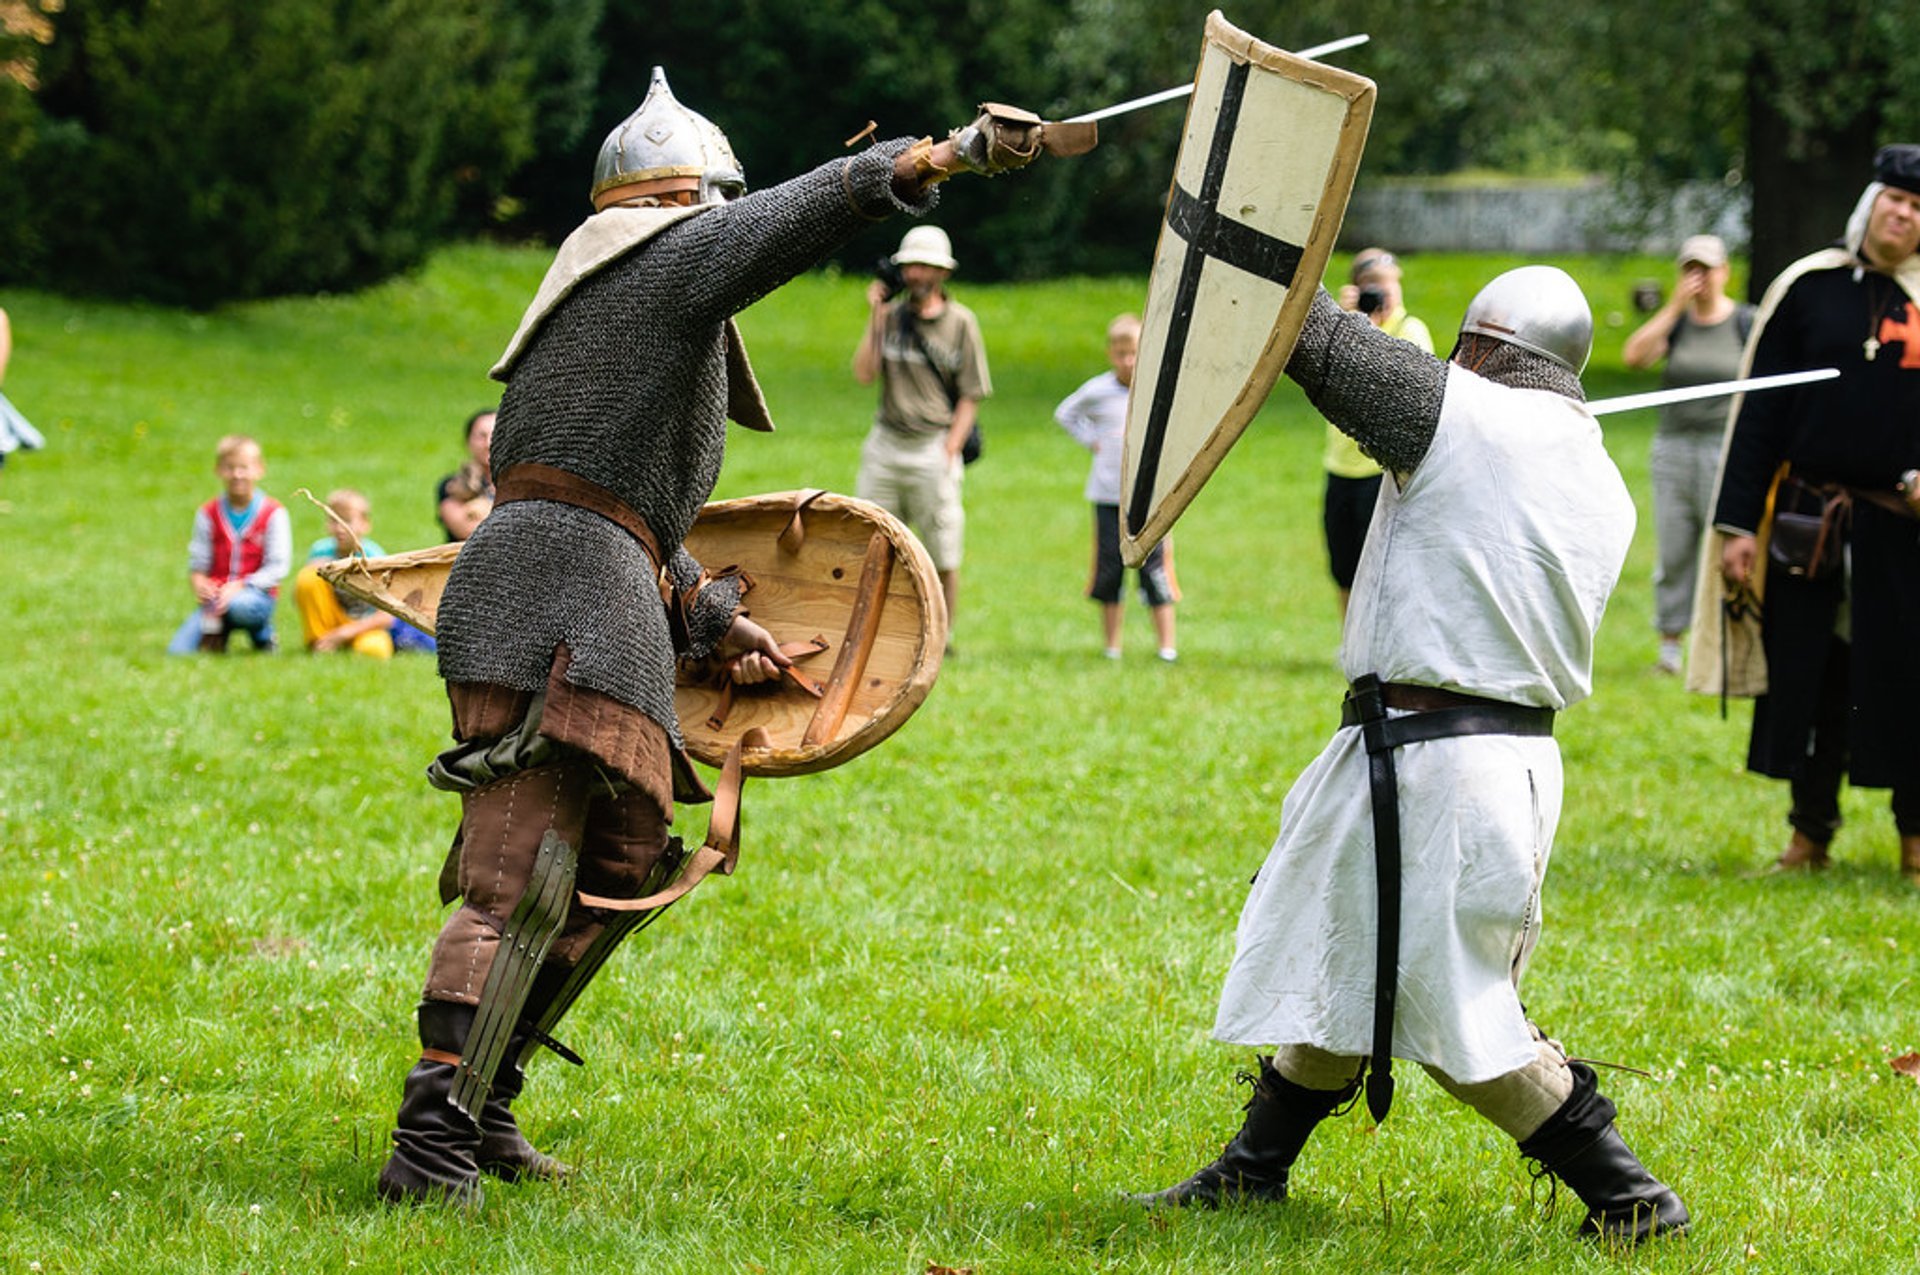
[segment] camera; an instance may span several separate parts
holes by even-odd
[[[885,299],[890,300],[904,290],[905,284],[901,268],[890,256],[884,256],[876,262],[873,274],[885,287]]]
[[[1359,312],[1370,316],[1386,308],[1387,296],[1385,290],[1375,285],[1367,285],[1359,288],[1357,297],[1356,306]]]

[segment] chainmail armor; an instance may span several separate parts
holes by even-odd
[[[694,585],[702,570],[681,544],[718,478],[724,451],[727,393],[725,320],[820,260],[862,228],[899,210],[921,215],[936,203],[933,189],[917,204],[902,203],[892,191],[893,162],[911,143],[901,138],[678,222],[586,278],[550,313],[509,376],[492,437],[492,463],[496,479],[523,461],[550,464],[608,489],[643,517],[670,556],[669,570],[680,590]],[[617,526],[586,509],[531,499],[501,505],[482,523],[457,558],[439,608],[439,669],[449,682],[488,682],[531,693],[545,688],[560,643],[572,651],[567,680],[637,707],[682,744],[673,705],[674,647],[653,571],[639,545]],[[706,655],[725,633],[740,603],[739,581],[722,579],[703,589],[689,616],[691,655]]]
[[[1485,379],[1513,388],[1549,391],[1582,403],[1586,400],[1577,374],[1548,358],[1528,350],[1479,334],[1468,334],[1461,337],[1454,353],[1467,352],[1461,363]]]
[[[1325,418],[1356,441],[1363,452],[1387,469],[1403,473],[1412,470],[1425,455],[1437,429],[1446,380],[1446,365],[1413,345],[1383,333],[1362,314],[1341,310],[1323,290],[1318,288],[1286,370]]]

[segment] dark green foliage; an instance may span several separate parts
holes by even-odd
[[[26,120],[7,186],[32,191],[17,252],[0,260],[0,274],[70,290],[127,293],[199,307],[234,298],[355,287],[414,265],[464,214],[470,222],[489,213],[511,174],[540,141],[560,145],[579,120],[578,91],[593,66],[583,54],[592,17],[536,20],[531,6],[494,0],[284,0],[83,0],[54,15],[55,36],[40,54],[37,111]]]

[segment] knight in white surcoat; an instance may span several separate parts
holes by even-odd
[[[1244,1126],[1213,1163],[1143,1203],[1184,1205],[1285,1198],[1290,1167],[1319,1121],[1351,1104],[1362,1089],[1377,1121],[1392,1099],[1391,1058],[1408,1059],[1519,1142],[1519,1149],[1569,1185],[1588,1208],[1582,1232],[1635,1242],[1689,1224],[1681,1199],[1647,1172],[1614,1128],[1615,1109],[1584,1064],[1572,1062],[1525,1015],[1517,986],[1541,927],[1541,887],[1562,802],[1561,756],[1551,733],[1555,714],[1590,694],[1595,633],[1633,537],[1635,506],[1585,404],[1579,378],[1591,345],[1592,315],[1576,284],[1560,270],[1533,265],[1497,277],[1474,299],[1448,362],[1388,337],[1319,293],[1287,369],[1319,410],[1388,470],[1356,577],[1341,653],[1350,688],[1340,728],[1285,798],[1279,835],[1246,900],[1214,1030],[1218,1040],[1265,1049]]]

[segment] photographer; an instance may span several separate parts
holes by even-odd
[[[956,264],[946,232],[923,224],[908,231],[890,263],[899,273],[882,270],[868,288],[869,319],[852,361],[853,375],[862,385],[880,381],[879,407],[862,453],[856,492],[906,522],[924,543],[939,574],[950,620],[955,608],[964,529],[962,452],[975,423],[979,401],[992,393],[980,326],[972,311],[947,296],[943,286]]]
[[[1336,583],[1343,620],[1381,483],[1382,468],[1362,452],[1354,440],[1329,423],[1322,463],[1328,474],[1322,513],[1331,573]],[[1408,313],[1403,302],[1400,265],[1392,253],[1371,246],[1354,255],[1349,284],[1341,288],[1337,300],[1342,309],[1364,313],[1376,328],[1434,354],[1432,338],[1425,324]]]

